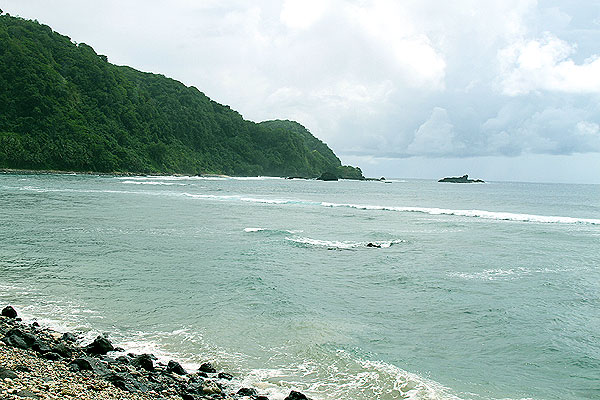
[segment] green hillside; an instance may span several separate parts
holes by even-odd
[[[259,123],[244,120],[241,115],[227,106],[214,102],[197,89],[161,75],[141,72],[125,66],[115,66],[85,43],[74,44],[71,40],[34,21],[2,15],[0,19],[0,168],[41,169],[107,172],[169,173],[293,176],[315,177],[326,171],[333,171],[341,177],[362,178],[359,168],[342,167],[340,161],[328,146],[316,138],[300,124],[290,121],[270,121]]]

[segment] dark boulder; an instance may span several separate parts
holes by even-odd
[[[173,360],[170,360],[167,365],[166,370],[167,372],[174,373],[180,375],[187,375],[187,373],[183,367],[177,362]]]
[[[116,358],[116,361],[121,364],[127,365],[131,363],[130,357],[124,356],[123,355]]]
[[[256,396],[257,394],[257,393],[256,389],[252,388],[242,388],[238,390],[237,395],[242,396]]]
[[[231,380],[233,379],[233,375],[224,372],[220,372],[218,375],[218,378],[221,379],[227,380]]]
[[[93,370],[93,369],[88,357],[83,357],[81,358],[77,358],[72,361],[69,365],[69,369],[72,371],[76,372],[84,370]]]
[[[75,358],[69,365],[69,370],[76,372],[84,370],[90,370],[94,372],[94,374],[102,378],[106,378],[108,376],[112,373],[108,368],[106,364],[96,358],[90,357],[84,356],[86,357]]]
[[[99,359],[105,362],[110,365],[118,364],[117,360],[116,359],[105,355],[106,356],[100,356]]]
[[[102,336],[98,336],[92,343],[84,347],[84,351],[89,354],[96,355],[104,355],[110,351],[115,350],[112,344],[109,340]]]
[[[17,317],[17,313],[15,309],[11,306],[7,306],[1,310],[1,315],[9,318],[15,318]]]
[[[76,342],[77,340],[77,336],[72,333],[68,332],[62,334],[61,340],[65,342]]]
[[[299,392],[295,391],[292,390],[290,393],[284,400],[309,400],[309,398],[305,395]]]
[[[131,363],[134,367],[141,368],[148,371],[154,371],[153,356],[149,354],[142,354],[140,355],[135,357]]]
[[[36,336],[26,332],[24,332],[17,328],[13,328],[8,332],[2,340],[6,344],[14,347],[18,347],[23,349],[27,349],[31,348],[34,344],[38,340]]]
[[[60,355],[65,358],[71,358],[73,353],[73,349],[63,343],[60,343],[54,346],[53,346],[51,351],[56,353]]]
[[[44,354],[50,352],[51,350],[50,346],[45,342],[39,339],[37,339],[31,348],[35,351],[41,354]]]
[[[23,398],[38,399],[42,398],[38,395],[29,390],[25,389],[23,389],[15,393],[17,397]]]
[[[338,176],[333,173],[329,172],[323,172],[317,179],[317,180],[328,181],[338,181]]]
[[[130,374],[126,373],[110,373],[105,379],[110,382],[115,386],[123,390],[130,392],[148,392],[148,386],[134,378]]]
[[[53,361],[58,361],[62,359],[62,357],[57,353],[50,351],[51,352],[47,352],[42,355],[43,358]]]
[[[383,247],[381,245],[370,242],[366,245],[366,247],[375,248],[379,248]]]
[[[213,367],[211,363],[207,362],[208,363],[204,363],[199,367],[199,371],[201,372],[210,373],[215,373],[217,372],[215,368]]]
[[[222,393],[222,388],[217,382],[211,381],[205,381],[202,386],[202,394],[207,395],[218,395]]]
[[[256,400],[268,400],[270,399],[266,396],[264,396],[260,395],[262,396],[257,396],[253,399]]]
[[[6,378],[14,379],[18,378],[18,376],[14,371],[7,369],[3,367],[0,367],[0,380],[4,380]]]

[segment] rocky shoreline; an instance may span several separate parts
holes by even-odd
[[[227,399],[234,400],[270,400],[255,389],[246,387],[234,390],[231,382],[234,377],[229,373],[217,370],[209,363],[203,363],[196,372],[189,372],[173,359],[166,364],[159,362],[153,354],[141,354],[125,353],[123,349],[117,348],[104,336],[98,336],[93,342],[83,346],[79,345],[80,338],[71,332],[62,333],[40,326],[35,322],[28,324],[21,321],[16,312],[10,305],[1,311],[0,323],[0,400],[17,399],[127,399],[153,400],[158,399],[181,400]],[[309,400],[304,394],[292,390],[285,400]]]

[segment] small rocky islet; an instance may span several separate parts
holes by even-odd
[[[22,321],[13,307],[7,305],[0,313],[0,399],[141,399],[194,400],[217,399],[270,400],[266,396],[260,395],[255,388],[244,387],[236,389],[232,383],[234,376],[226,372],[219,371],[209,362],[202,364],[196,372],[188,373],[178,362],[171,360],[166,364],[159,362],[153,354],[141,354],[125,353],[124,349],[116,347],[105,336],[100,336],[85,346],[78,345],[80,338],[72,333],[62,333],[40,326],[36,321],[29,325]],[[292,390],[284,400],[310,400],[304,394]]]
[[[469,179],[469,176],[466,174],[460,177],[446,177],[439,180],[438,181],[438,182],[445,183],[484,183],[486,182],[480,179]]]

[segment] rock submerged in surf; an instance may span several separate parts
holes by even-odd
[[[290,393],[284,400],[310,400],[307,396],[300,392],[299,392],[292,390]]]
[[[215,368],[213,367],[211,363],[207,362],[208,363],[204,363],[199,367],[199,371],[201,372],[208,373],[215,373],[217,372]]]
[[[102,336],[98,336],[92,343],[84,347],[84,351],[89,354],[98,355],[104,355],[110,351],[114,351],[114,347],[109,340]]]
[[[13,307],[9,305],[3,308],[1,314],[3,316],[14,319],[18,315],[16,311]]]
[[[177,362],[171,359],[168,363],[166,368],[167,372],[174,373],[180,375],[187,375],[187,373],[183,367]]]

